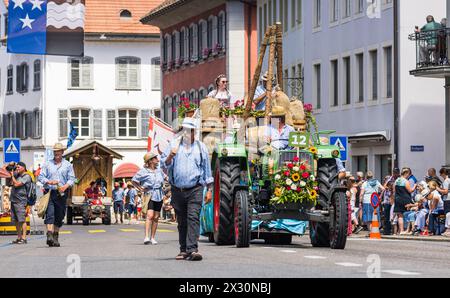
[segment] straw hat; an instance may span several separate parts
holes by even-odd
[[[286,116],[286,112],[284,108],[280,106],[274,106],[272,109],[272,115],[270,116],[275,117],[279,117]]]
[[[196,129],[196,122],[194,118],[192,118],[186,117],[183,121],[182,126],[183,128],[192,129]]]
[[[52,150],[55,151],[65,151],[66,149],[66,147],[61,143],[57,143],[53,146]]]
[[[154,158],[158,156],[159,155],[153,152],[148,152],[150,153],[145,154],[144,158],[144,162],[146,163]]]

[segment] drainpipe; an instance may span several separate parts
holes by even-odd
[[[446,75],[445,82],[445,137],[445,168],[450,169],[450,77]],[[447,5],[446,9],[447,13],[447,20],[450,20],[450,0],[445,1]],[[450,45],[449,38],[447,38],[447,48],[450,48]],[[449,28],[450,26],[449,22],[447,22],[447,28]]]
[[[399,118],[400,104],[400,97],[399,78],[400,74],[399,67],[399,53],[400,49],[399,44],[399,0],[393,0],[394,12],[394,63],[394,124],[394,167],[399,169],[399,126],[400,122]]]

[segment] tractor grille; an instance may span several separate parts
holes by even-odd
[[[280,152],[279,165],[280,168],[284,166],[287,163],[292,162],[295,157],[298,156],[301,162],[302,163],[306,165],[313,165],[313,158],[311,154],[306,152],[301,151],[299,155],[297,155],[297,152],[291,151],[287,151],[285,152]]]

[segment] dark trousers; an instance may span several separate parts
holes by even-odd
[[[429,231],[435,234],[436,235],[440,235],[445,231],[445,227],[439,221],[439,216],[443,215],[444,213],[443,209],[442,211],[439,211],[438,214],[431,214],[429,220]]]
[[[178,224],[180,251],[189,253],[198,252],[198,239],[200,235],[200,213],[203,201],[203,187],[199,186],[187,191],[180,192],[176,188],[172,187],[172,204],[175,210]]]
[[[384,216],[384,235],[390,235],[391,233],[391,228],[390,215],[391,207],[393,207],[389,204],[383,204]]]
[[[50,198],[49,200],[44,223],[47,224],[52,224],[59,228],[63,227],[63,221],[65,216],[66,210],[66,206],[67,194],[63,197],[60,196],[58,191],[52,189],[50,193]]]

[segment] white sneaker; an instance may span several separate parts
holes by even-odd
[[[151,244],[153,245],[157,245],[158,243],[155,239],[151,239]]]
[[[151,243],[150,237],[149,239],[148,237],[144,239],[144,245],[147,245]]]

